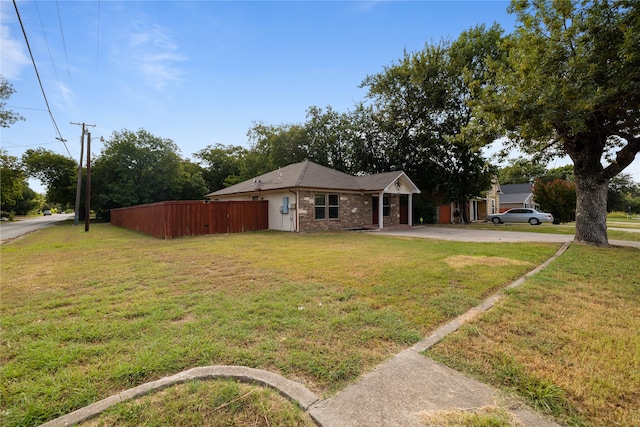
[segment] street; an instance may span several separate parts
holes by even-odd
[[[58,222],[73,218],[73,214],[55,214],[50,216],[44,216],[29,218],[13,222],[5,221],[0,222],[0,242],[20,236],[24,234],[50,226]]]

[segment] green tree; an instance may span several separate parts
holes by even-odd
[[[8,128],[11,125],[20,120],[25,120],[22,116],[10,110],[6,110],[6,102],[15,91],[12,85],[6,80],[4,76],[0,75],[0,127]]]
[[[349,113],[339,113],[329,106],[324,109],[313,106],[307,110],[307,120],[304,125],[307,144],[306,151],[308,159],[317,163],[345,173],[359,173],[359,170],[354,169],[353,154],[354,127]]]
[[[609,181],[629,166],[640,149],[640,13],[640,2],[629,0],[556,1],[552,0],[513,0],[509,10],[517,16],[518,25],[514,33],[503,41],[508,55],[492,64],[494,84],[484,92],[480,101],[478,114],[484,124],[492,124],[506,131],[508,137],[507,148],[518,148],[527,154],[543,154],[549,157],[568,155],[574,164],[576,191],[576,225],[575,240],[595,245],[608,245],[606,223],[606,200]]]
[[[634,182],[631,175],[623,173],[611,179],[608,190],[607,199],[607,211],[610,212],[616,211],[621,212],[628,212],[631,206],[636,204],[632,202],[638,187]],[[636,197],[640,195],[636,194]]]
[[[386,68],[383,73],[367,77],[362,84],[369,87],[368,97],[373,101],[380,127],[388,142],[385,148],[385,154],[390,160],[390,169],[402,169],[414,177],[421,188],[436,188],[450,200],[465,204],[470,198],[480,195],[489,188],[494,171],[483,156],[481,149],[488,141],[486,137],[475,132],[469,125],[474,119],[470,101],[477,90],[485,85],[486,60],[500,55],[499,42],[502,31],[497,25],[487,30],[483,25],[464,32],[455,42],[428,45],[421,51],[412,54],[406,53],[398,63]],[[467,221],[467,210],[463,209],[463,221]]]
[[[210,145],[194,154],[202,166],[203,170],[203,175],[208,191],[211,192],[225,188],[226,184],[231,177],[239,177],[241,170],[241,164],[247,153],[246,149],[240,146],[226,146],[219,143],[214,145]]]
[[[348,116],[351,128],[350,149],[350,168],[352,174],[372,174],[391,171],[391,160],[386,154],[388,138],[381,126],[384,121],[372,105],[366,105],[361,101],[353,111],[348,112]]]
[[[550,181],[554,179],[558,179],[570,181],[574,181],[575,177],[574,168],[572,164],[558,167],[547,170],[541,178],[546,181]]]
[[[509,164],[498,171],[497,177],[500,184],[521,184],[534,182],[536,179],[545,175],[547,171],[545,164],[538,161],[529,159],[522,157],[517,157],[519,158],[509,160]]]
[[[125,130],[119,132],[115,131],[109,139],[105,141],[103,150],[92,166],[92,206],[101,218],[108,218],[110,209],[162,201],[179,199],[184,185],[182,160],[178,153],[178,148],[172,140],[157,137],[142,129],[136,132]]]
[[[46,188],[46,198],[49,203],[64,206],[73,206],[75,202],[77,181],[77,163],[70,158],[65,156],[43,148],[29,149],[22,155],[22,161],[29,176],[39,179]]]
[[[23,183],[23,190],[20,199],[16,201],[15,205],[13,207],[13,211],[18,215],[27,215],[32,212],[36,211],[40,206],[41,200],[41,196],[28,186],[28,184],[25,180]]]
[[[18,201],[22,199],[24,188],[24,181],[26,177],[25,173],[19,161],[16,157],[8,155],[6,150],[0,148],[0,210],[8,212],[12,210]]]
[[[203,168],[198,165],[187,160],[182,160],[180,164],[179,181],[179,190],[175,197],[176,199],[183,200],[199,200],[204,198],[204,196],[208,191],[208,187],[203,176],[204,172]]]
[[[538,179],[534,185],[534,199],[542,211],[553,213],[555,223],[563,223],[575,221],[575,214],[576,198],[575,183],[567,180],[557,179],[550,180]]]
[[[255,123],[248,133],[249,140],[252,145],[250,152],[245,158],[241,170],[241,175],[246,179],[295,163],[308,159],[308,153],[306,149],[308,145],[306,131],[302,125],[294,124],[285,124],[277,126]]]

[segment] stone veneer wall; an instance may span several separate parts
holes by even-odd
[[[327,194],[336,194],[335,192],[313,191],[305,191],[301,190],[299,194],[299,201],[298,208],[300,231],[304,232],[311,231],[322,231],[352,229],[368,227],[372,227],[372,194],[367,194],[363,195],[355,193],[337,193],[339,197],[339,219],[329,219],[315,220],[315,194],[321,192]],[[384,225],[387,226],[399,224],[399,196],[389,194],[390,204],[390,216],[384,218]]]

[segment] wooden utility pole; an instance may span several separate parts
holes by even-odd
[[[86,163],[87,175],[86,180],[85,211],[85,232],[89,232],[90,220],[90,203],[91,181],[91,134],[89,131],[87,134],[87,156]]]
[[[76,196],[75,206],[74,213],[74,225],[78,225],[79,219],[80,201],[82,178],[82,167],[84,144],[85,128],[88,126],[94,127],[97,125],[88,125],[84,123],[78,123],[70,122],[70,124],[82,126],[82,131],[80,143],[81,145],[80,157],[78,169]]]

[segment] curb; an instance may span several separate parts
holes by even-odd
[[[158,391],[171,386],[197,379],[235,379],[242,382],[262,385],[276,390],[283,396],[306,410],[319,399],[316,395],[298,383],[287,379],[283,376],[262,370],[238,366],[220,366],[196,367],[171,376],[167,377],[132,388],[45,423],[40,427],[58,427],[74,425],[99,415],[110,407],[127,400],[136,398],[148,393]]]

